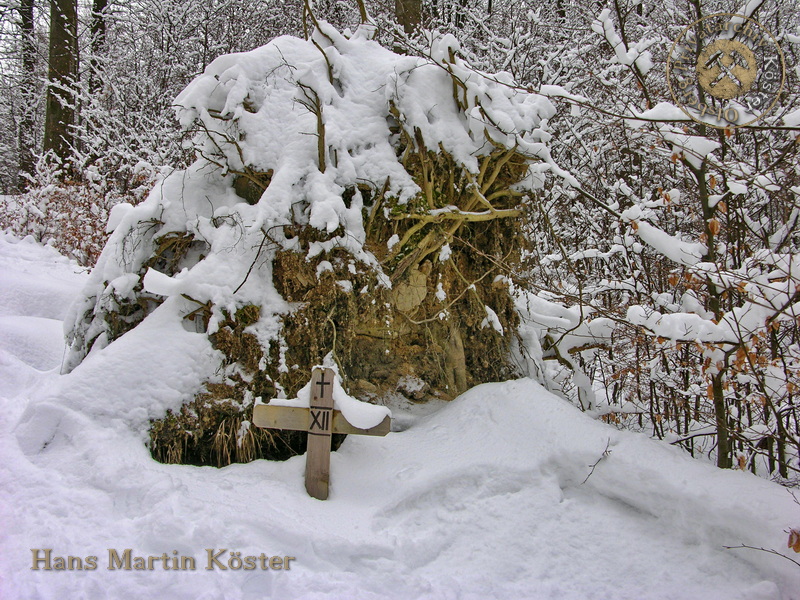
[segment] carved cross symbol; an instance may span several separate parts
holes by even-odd
[[[305,479],[306,490],[312,497],[322,500],[327,499],[329,491],[331,440],[332,433],[384,436],[390,431],[392,419],[388,416],[376,426],[369,429],[356,428],[346,421],[340,411],[334,409],[333,390],[334,372],[330,369],[315,368],[312,374],[310,407],[306,408],[262,404],[255,406],[253,414],[253,425],[264,428],[307,431],[309,435],[307,449]]]
[[[325,395],[325,386],[331,385],[331,382],[325,380],[325,375],[330,369],[323,371],[318,382],[315,385],[319,386],[320,389],[318,393],[320,398]]]

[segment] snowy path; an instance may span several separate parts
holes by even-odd
[[[68,377],[57,376],[62,350],[59,320],[84,280],[74,267],[51,250],[0,235],[0,579],[0,597],[12,599],[238,598],[625,599],[800,599],[800,569],[785,560],[750,550],[725,550],[722,546],[744,544],[784,550],[787,527],[800,524],[800,510],[785,489],[742,472],[721,472],[670,447],[595,422],[528,380],[480,386],[403,431],[381,438],[350,437],[332,457],[332,495],[326,503],[308,498],[302,486],[304,456],[280,464],[263,461],[221,469],[167,466],[153,462],[142,442],[142,426],[164,403],[175,402],[210,355],[199,334],[171,335],[175,363],[167,364],[146,350],[163,325],[157,318],[90,359]],[[130,547],[133,556],[193,556],[196,570],[165,570],[161,559],[148,571],[109,570],[109,548],[121,554]],[[213,549],[224,566],[235,551],[242,556],[293,556],[290,570],[208,570],[207,549]],[[97,569],[89,571],[32,571],[32,549],[49,549],[57,556],[97,557]],[[119,362],[141,345],[137,371],[157,376],[161,369],[173,369],[178,377],[173,390],[161,391]],[[611,452],[582,484],[608,443]]]

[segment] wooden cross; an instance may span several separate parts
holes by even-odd
[[[390,431],[391,419],[388,415],[383,421],[374,427],[367,429],[356,428],[347,421],[339,410],[334,410],[333,385],[335,375],[332,369],[315,368],[312,374],[310,408],[261,404],[254,406],[253,423],[258,427],[265,428],[304,431],[308,432],[305,478],[305,486],[309,495],[320,500],[326,500],[328,496],[330,473],[331,433],[384,436]]]

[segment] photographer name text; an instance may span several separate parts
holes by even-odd
[[[179,555],[177,549],[158,555],[137,555],[129,548],[123,550],[107,549],[107,559],[104,569],[112,571],[118,570],[127,571],[144,571],[165,570],[194,571],[199,569],[213,571],[289,570],[295,557],[289,556],[247,555],[243,556],[241,552],[224,549],[205,549],[205,555],[199,561],[193,556]],[[32,557],[31,570],[56,571],[93,571],[101,568],[99,555],[77,556],[56,554],[50,547],[41,549],[31,549]]]

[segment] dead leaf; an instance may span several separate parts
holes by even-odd
[[[800,553],[800,530],[791,529],[789,533],[789,537],[787,546],[797,553]]]

